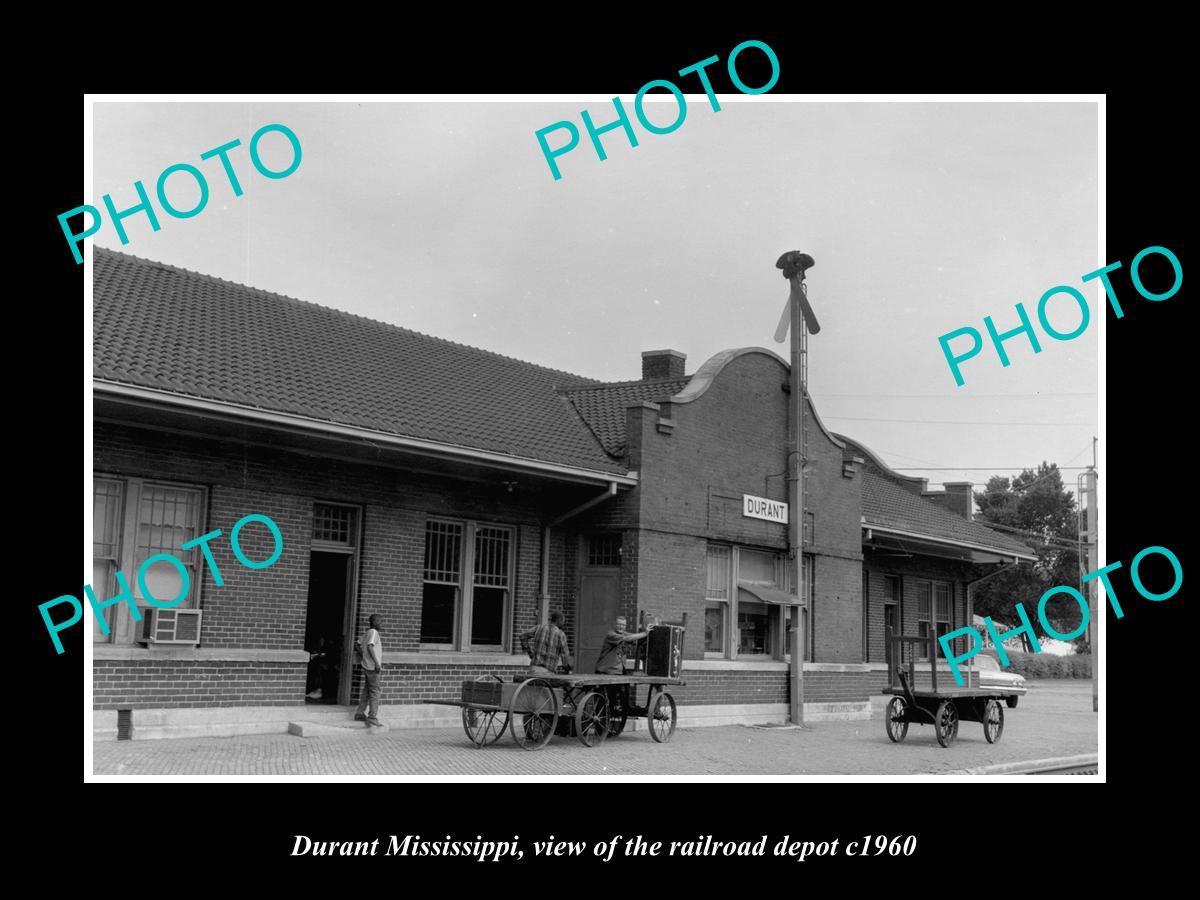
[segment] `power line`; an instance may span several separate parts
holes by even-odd
[[[1041,463],[1030,466],[1018,466],[958,467],[903,467],[891,466],[895,471],[982,471],[1005,470],[1036,470]],[[1058,466],[1058,470],[1085,470],[1091,468],[1090,466]],[[898,456],[901,454],[892,454]]]
[[[879,394],[829,393],[812,391],[813,396],[820,398],[867,398],[900,399],[912,398],[923,399],[941,399],[952,396],[957,397],[984,398],[992,399],[997,398],[1060,397],[1098,396],[1098,392],[1094,391],[1086,392],[1045,392],[1002,394]]]
[[[839,416],[832,416],[826,415],[824,419],[850,421],[945,425],[974,425],[1017,426],[1021,427],[1034,426],[1077,427],[1096,427],[1096,423],[1082,422],[1078,423],[1052,422],[1042,423],[1036,422],[991,421],[955,420],[926,420]]]
[[[991,522],[985,519],[976,519],[975,521],[989,528],[1025,535],[1035,538],[1043,544],[1057,544],[1072,549],[1078,549],[1077,539],[1072,539],[1056,536],[1046,537],[1036,532],[1020,529]]]

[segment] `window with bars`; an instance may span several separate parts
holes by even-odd
[[[622,535],[618,533],[590,534],[587,539],[587,566],[592,567],[620,567],[621,560]]]
[[[461,561],[463,525],[455,523],[428,521],[426,528],[425,565],[420,638],[421,643],[453,645],[455,641],[457,611],[461,577]]]
[[[165,561],[154,562],[144,573],[145,587],[156,600],[171,601],[183,594],[176,608],[193,608],[198,605],[200,593],[199,547],[183,550],[183,545],[201,535],[205,494],[202,488],[133,478],[120,479],[97,476],[94,480],[93,507],[93,588],[98,600],[108,599],[116,593],[115,572],[119,570],[125,575],[138,606],[144,608],[150,605],[143,594],[138,572],[147,559],[160,554],[172,555],[182,562],[187,574],[187,589],[185,593],[182,575],[176,567]],[[124,604],[116,604],[104,610],[110,633],[104,636],[94,616],[93,640],[123,644],[133,643],[136,625]]]
[[[123,495],[123,482],[97,478],[94,481],[93,523],[93,571],[91,584],[99,600],[112,596],[115,588],[114,574],[119,568]],[[93,641],[108,642],[112,636],[103,634],[97,617],[92,615]],[[114,608],[109,606],[102,612],[111,629]]]
[[[511,532],[507,529],[477,525],[475,532],[474,574],[471,617],[471,646],[501,647],[504,642],[504,626],[510,583]]]
[[[466,522],[431,520],[426,524],[422,609],[419,640],[421,644],[439,648],[480,649],[505,649],[512,604],[513,531],[509,528]]]

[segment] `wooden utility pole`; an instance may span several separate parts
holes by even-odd
[[[1095,451],[1097,439],[1093,438],[1094,464],[1077,477],[1077,493],[1079,498],[1078,529],[1078,551],[1081,585],[1088,602],[1089,619],[1088,636],[1092,657],[1093,711],[1098,713],[1099,626],[1099,616],[1104,607],[1099,602],[1099,586],[1096,580],[1082,582],[1084,576],[1099,569],[1098,538],[1098,511],[1097,490],[1098,474],[1096,470]]]
[[[1098,555],[1098,537],[1097,474],[1093,466],[1085,474],[1087,497],[1086,519],[1087,525],[1087,573],[1094,572],[1099,568]],[[1102,608],[1098,602],[1099,587],[1094,579],[1089,585],[1090,628],[1089,641],[1092,650],[1093,711],[1098,712],[1099,626],[1099,613]]]

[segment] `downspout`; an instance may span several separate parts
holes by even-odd
[[[617,492],[617,482],[611,481],[604,493],[590,499],[550,521],[543,526],[542,537],[540,600],[540,621],[543,625],[548,622],[550,597],[548,588],[551,529],[589,509],[615,496]]]

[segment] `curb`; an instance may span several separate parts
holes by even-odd
[[[954,771],[946,774],[959,775],[1010,775],[1033,774],[1057,774],[1048,770],[1085,767],[1098,768],[1098,754],[1084,754],[1074,756],[1040,759],[976,767]]]

